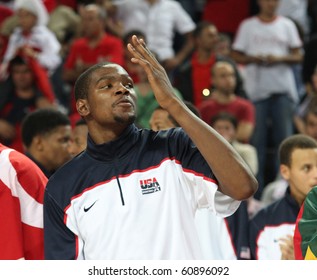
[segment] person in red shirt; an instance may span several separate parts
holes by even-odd
[[[199,109],[202,118],[206,123],[210,124],[213,117],[220,112],[227,112],[232,114],[238,121],[237,134],[237,140],[243,142],[249,142],[250,138],[252,135],[255,123],[255,112],[254,105],[248,100],[238,96],[234,92],[236,84],[236,80],[233,66],[230,63],[222,61],[215,63],[212,69],[212,77],[214,88],[210,98],[202,102],[198,109]]]
[[[74,83],[81,73],[82,73],[91,66],[97,63],[108,61],[124,66],[124,51],[122,39],[114,36],[105,31],[105,18],[106,16],[104,10],[99,6],[95,4],[90,4],[83,7],[81,11],[81,20],[83,35],[84,36],[74,40],[70,47],[69,52],[65,59],[62,76],[63,80],[67,83],[69,83],[72,88]],[[70,113],[77,115],[70,118],[76,121],[80,119],[80,118],[76,112],[74,100],[72,98],[70,106]]]
[[[82,11],[81,18],[83,36],[73,41],[71,45],[69,53],[66,58],[64,66],[63,77],[66,82],[74,83],[81,73],[83,72],[91,66],[97,63],[107,61],[123,65],[124,61],[124,52],[123,43],[121,39],[105,32],[104,21],[105,23],[105,12],[97,5],[91,4],[84,7]]]
[[[234,61],[229,57],[217,54],[218,40],[218,29],[214,24],[202,21],[198,23],[193,34],[194,37],[195,49],[188,61],[181,66],[179,71],[176,74],[174,80],[174,85],[181,93],[184,99],[192,103],[196,106],[199,107],[202,101],[209,96],[213,86],[212,76],[210,74],[213,65],[218,61],[226,61],[231,63],[234,67],[236,78],[236,85],[235,92],[237,95],[245,97],[245,94],[241,76]]]
[[[0,260],[14,260],[18,259],[35,260],[40,260],[44,259],[44,245],[43,222],[43,206],[44,192],[47,181],[47,179],[38,166],[30,159],[21,153],[7,147],[0,143],[0,241]]]

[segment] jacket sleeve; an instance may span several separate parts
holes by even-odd
[[[61,208],[46,190],[44,197],[44,252],[46,260],[72,260],[77,259],[78,252],[77,251],[77,236],[72,232],[68,229],[64,221],[64,212]]]

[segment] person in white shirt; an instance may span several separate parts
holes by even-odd
[[[282,140],[293,134],[293,116],[295,105],[298,101],[298,95],[294,75],[292,71],[291,65],[302,62],[302,56],[301,49],[302,43],[295,25],[292,20],[277,15],[277,11],[279,0],[258,0],[260,11],[258,15],[244,20],[240,25],[233,44],[232,56],[236,62],[245,65],[245,88],[249,99],[254,103],[256,112],[256,126],[252,137],[251,142],[257,149],[259,160],[259,170],[258,174],[259,188],[255,198],[260,198],[265,182],[265,168],[268,166],[273,167],[270,173],[274,179],[278,171],[277,149]],[[272,162],[266,163],[267,153],[267,148],[269,140],[272,144]],[[268,134],[270,124],[272,132]]]

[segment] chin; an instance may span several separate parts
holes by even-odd
[[[134,115],[130,115],[128,116],[123,116],[125,117],[120,116],[116,116],[114,119],[117,123],[122,124],[130,125],[131,124],[135,122],[136,116]]]

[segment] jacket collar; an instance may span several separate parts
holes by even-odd
[[[139,130],[134,124],[130,124],[118,138],[112,141],[106,143],[100,144],[95,144],[89,134],[88,135],[86,152],[92,157],[97,160],[104,161],[110,161],[116,158],[120,158],[124,156],[129,153],[129,152],[137,142],[139,138],[139,134],[138,132]]]

